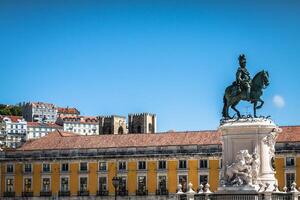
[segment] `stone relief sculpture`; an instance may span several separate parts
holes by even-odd
[[[269,149],[269,152],[272,158],[275,154],[275,146],[276,140],[278,133],[274,132],[271,132],[270,134],[263,139],[263,142],[268,145]]]
[[[257,179],[259,175],[260,161],[258,154],[255,152],[254,154],[253,152],[251,165],[252,173],[252,183],[254,184],[258,184]]]
[[[240,150],[237,155],[236,157],[236,161],[230,165],[226,166],[226,170],[225,174],[227,177],[227,184],[234,186],[248,185],[257,184],[257,179],[259,172],[260,163],[259,158],[256,152],[251,155],[249,154],[248,150]]]

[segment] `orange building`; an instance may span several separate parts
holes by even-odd
[[[29,141],[17,150],[0,152],[1,161],[0,192],[0,197],[49,197],[68,196],[72,197],[87,196],[91,199],[104,199],[115,194],[112,182],[113,177],[119,177],[119,188],[117,193],[125,198],[129,197],[133,199],[139,196],[154,198],[166,199],[174,197],[178,184],[182,183],[184,191],[189,181],[193,183],[194,191],[201,184],[209,183],[211,191],[216,191],[219,185],[220,168],[222,149],[219,132],[215,131],[179,132],[148,134],[109,135],[83,136],[65,132],[57,131],[34,141]],[[277,137],[276,150],[276,157],[274,162],[279,189],[289,185],[295,180],[298,186],[300,182],[300,157],[298,153],[300,146],[300,126],[281,127],[284,131]]]

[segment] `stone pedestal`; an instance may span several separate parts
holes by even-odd
[[[272,166],[272,162],[274,158],[276,137],[281,130],[275,125],[273,121],[269,119],[253,118],[246,118],[248,119],[228,120],[221,124],[219,128],[222,134],[223,152],[222,156],[223,156],[222,162],[223,170],[220,190],[232,190],[229,188],[236,188],[248,190],[252,188],[257,191],[261,186],[260,185],[268,186],[266,190],[272,191],[277,182],[275,178],[275,172]],[[243,161],[240,161],[241,154],[246,156],[247,152],[249,156],[245,159],[252,171],[253,170],[257,169],[255,174],[249,180],[249,184],[245,184],[237,186],[232,184],[232,179],[228,180],[227,171],[231,170],[233,175],[236,171],[233,169],[242,166]]]

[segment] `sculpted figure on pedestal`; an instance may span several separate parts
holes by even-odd
[[[252,183],[252,179],[251,166],[250,164],[251,160],[251,156],[248,152],[248,150],[240,150],[237,155],[236,158],[236,162],[232,163],[230,166],[226,166],[226,169],[227,183],[234,186],[247,185]]]
[[[227,177],[227,184],[234,186],[248,185],[257,184],[257,178],[259,174],[259,170],[260,164],[259,158],[256,152],[251,155],[249,154],[248,150],[240,150],[237,155],[236,157],[236,161],[229,166],[226,166],[226,170],[225,174]]]
[[[229,106],[237,113],[238,118],[242,117],[240,113],[235,107],[241,100],[249,102],[253,104],[254,116],[256,118],[256,109],[260,109],[263,106],[264,102],[261,98],[263,91],[269,84],[269,75],[267,71],[262,71],[257,73],[252,80],[248,71],[246,67],[246,59],[244,54],[239,56],[239,67],[236,74],[236,81],[233,82],[233,84],[226,88],[225,93],[223,99],[224,104],[223,108],[222,115],[224,119],[230,119],[229,112]],[[259,106],[256,105],[260,102]]]
[[[260,162],[258,154],[255,152],[254,154],[253,152],[251,165],[252,175],[252,182],[253,184],[257,184],[257,179],[259,174]]]

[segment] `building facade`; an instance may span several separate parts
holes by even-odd
[[[131,133],[156,133],[156,116],[155,114],[145,113],[141,113],[139,114],[129,114],[128,117],[128,132]]]
[[[36,139],[44,136],[51,132],[58,130],[63,130],[63,127],[59,125],[53,123],[33,122],[27,122],[27,134],[26,138],[27,140],[32,139]]]
[[[209,183],[211,191],[217,191],[221,169],[222,149],[220,139],[220,133],[215,131],[149,134],[104,135],[94,136],[81,136],[70,133],[57,131],[37,140],[26,143],[18,150],[10,152],[1,152],[1,187],[0,196],[5,197],[43,197],[47,196],[58,197],[70,197],[76,199],[87,195],[89,199],[106,199],[114,197],[115,192],[112,182],[113,177],[120,177],[118,195],[125,199],[138,199],[142,196],[146,199],[169,199],[174,198],[178,184],[182,183],[184,192],[189,182],[193,183],[194,191],[201,184]],[[273,163],[276,171],[276,176],[280,190],[285,186],[289,187],[293,181],[300,185],[300,126],[295,127],[282,127],[283,131],[277,138],[276,149],[276,156]]]
[[[28,102],[22,106],[22,114],[26,121],[31,122],[44,122],[55,123],[55,122],[57,118],[57,108],[54,104],[41,102]]]
[[[27,129],[27,123],[22,117],[16,116],[0,116],[1,136],[0,136],[2,144],[7,147],[10,148],[14,148],[18,147],[23,143],[25,142]]]
[[[99,133],[100,135],[107,134],[127,134],[128,131],[126,125],[126,117],[122,116],[113,115],[109,116],[98,116],[97,118],[99,121]]]
[[[98,117],[79,116],[74,117],[68,116],[70,117],[59,117],[56,123],[63,126],[63,130],[67,132],[72,132],[81,135],[99,135],[99,122],[97,118]]]

